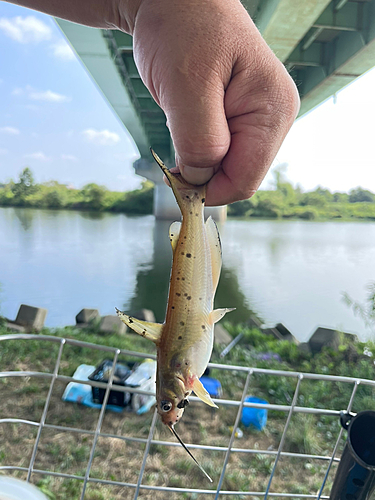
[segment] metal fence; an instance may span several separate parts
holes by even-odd
[[[254,497],[267,499],[267,497],[292,498],[313,498],[317,500],[330,498],[322,494],[333,463],[340,461],[336,456],[343,430],[336,429],[338,433],[335,446],[330,454],[326,455],[296,453],[283,451],[292,416],[296,414],[328,415],[339,419],[340,409],[350,411],[358,386],[365,385],[375,387],[375,382],[370,380],[317,374],[265,369],[212,363],[208,366],[220,370],[235,371],[246,376],[241,398],[236,400],[216,399],[217,405],[237,408],[233,429],[227,447],[186,443],[188,448],[222,452],[225,456],[220,476],[216,484],[216,489],[185,488],[144,484],[143,480],[145,468],[151,445],[168,446],[166,447],[180,446],[177,442],[161,441],[153,438],[157,419],[156,410],[152,418],[147,438],[123,436],[102,432],[102,425],[110,392],[113,385],[114,369],[120,355],[141,358],[152,358],[153,356],[125,350],[68,339],[49,336],[22,334],[0,335],[0,361],[2,348],[6,341],[37,341],[42,343],[45,348],[53,344],[59,347],[52,372],[23,371],[0,371],[0,378],[19,377],[41,378],[49,381],[49,388],[40,420],[36,421],[16,418],[3,418],[0,412],[0,425],[7,423],[22,424],[34,427],[37,431],[28,467],[5,465],[0,466],[0,471],[22,471],[27,474],[27,481],[30,481],[32,475],[55,476],[83,481],[81,500],[85,500],[85,493],[90,482],[123,487],[129,489],[126,498],[138,498],[140,492],[149,490],[201,495],[216,499],[220,497],[235,498]],[[113,359],[113,366],[108,384],[99,382],[83,380],[78,382],[105,389],[104,401],[100,411],[95,430],[88,430],[76,427],[66,427],[45,423],[56,381],[66,383],[78,381],[74,378],[58,373],[64,349],[69,345],[99,351]],[[35,461],[43,428],[91,435],[93,440],[84,475],[68,474],[35,468]],[[129,483],[114,480],[94,478],[90,473],[97,443],[100,437],[107,437],[144,444],[145,448],[137,482]],[[246,407],[280,411],[286,414],[285,424],[277,450],[239,448],[234,446],[236,430],[240,422],[242,411]],[[267,486],[264,491],[239,491],[222,489],[228,463],[232,453],[243,453],[273,457],[274,461],[269,477]],[[326,464],[325,474],[319,491],[308,493],[290,493],[283,491],[270,491],[278,464],[283,457],[305,460],[318,460]],[[351,395],[348,399],[346,408],[334,409],[297,406],[301,383],[305,380],[335,382],[347,384],[351,387]],[[289,377],[295,379],[296,387],[290,405],[249,403],[245,402],[251,379],[254,374],[262,374],[266,376]],[[150,392],[116,385],[116,390],[150,395]]]

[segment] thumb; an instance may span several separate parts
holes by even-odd
[[[163,94],[166,98],[160,103],[165,112],[176,155],[176,164],[185,180],[192,184],[203,184],[209,181],[219,167],[229,148],[230,142],[230,134],[224,109],[224,86],[222,82],[218,82],[216,90],[212,85],[208,86],[196,81],[191,81],[191,78],[179,78],[178,81],[172,79],[168,81],[168,87]]]

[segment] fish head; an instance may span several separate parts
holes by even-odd
[[[157,410],[163,423],[169,427],[174,425],[179,422],[184,412],[184,408],[189,404],[188,397],[192,391],[186,391],[183,381],[177,377],[172,377],[167,385],[162,384],[157,395]]]

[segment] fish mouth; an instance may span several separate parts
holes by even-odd
[[[177,433],[172,424],[167,424],[168,427],[174,435],[185,450],[193,460],[199,468],[209,480],[212,484],[213,481],[203,468],[195,458],[186,446],[182,440]]]

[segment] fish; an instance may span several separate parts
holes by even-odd
[[[212,218],[204,219],[204,211],[206,192],[206,185],[198,186],[190,184],[178,173],[171,173],[152,148],[151,153],[169,182],[182,215],[182,222],[172,222],[169,231],[169,236],[173,254],[169,291],[165,321],[161,324],[143,321],[127,315],[116,308],[118,317],[132,330],[155,343],[157,352],[156,397],[157,411],[162,421],[171,431],[207,477],[211,480],[184,444],[174,429],[175,424],[179,422],[189,401],[192,392],[205,403],[212,407],[217,407],[204,387],[200,380],[207,367],[212,353],[214,337],[214,324],[235,308],[213,309],[214,298],[220,275],[222,262],[222,251],[220,238],[217,226]]]

